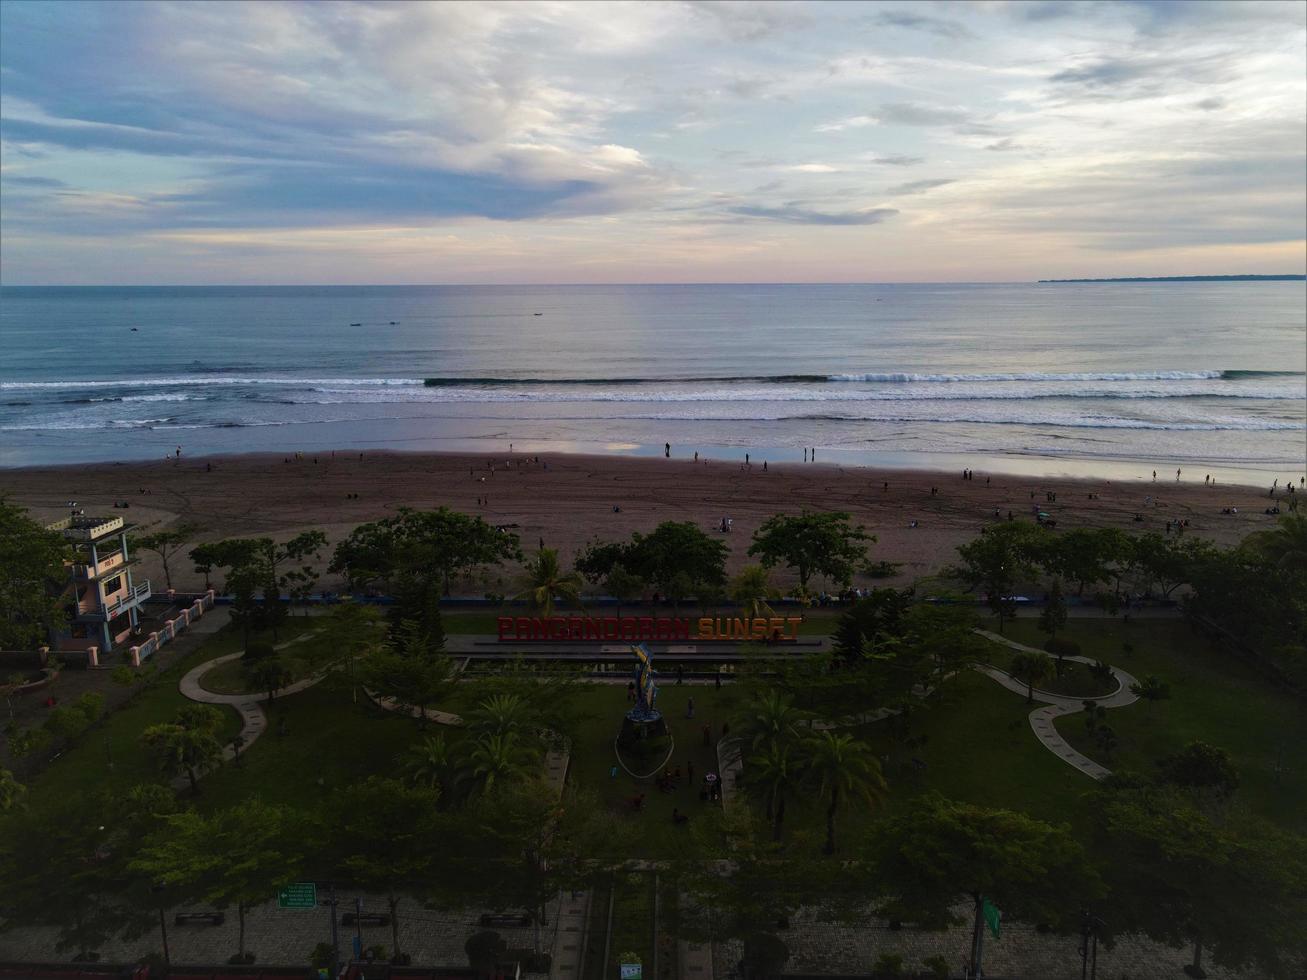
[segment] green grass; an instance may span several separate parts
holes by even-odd
[[[1297,830],[1307,829],[1307,772],[1301,764],[1301,746],[1307,743],[1307,715],[1298,701],[1276,689],[1237,660],[1223,655],[1181,620],[1147,620],[1123,624],[1116,620],[1076,620],[1066,634],[1080,643],[1085,656],[1101,658],[1141,678],[1153,673],[1171,686],[1171,699],[1151,705],[1144,702],[1108,711],[1106,722],[1116,733],[1120,743],[1109,760],[1088,737],[1080,714],[1061,718],[1057,729],[1074,747],[1111,768],[1153,773],[1159,760],[1197,739],[1228,750],[1243,779],[1236,799],[1257,814]],[[1018,642],[1028,642],[1036,633],[1031,622],[1017,622],[1008,631]],[[1277,760],[1288,770],[1276,776]],[[1123,652],[1127,642],[1133,652]]]
[[[290,621],[279,630],[279,645],[283,643],[289,644],[284,648],[277,651],[277,655],[291,671],[293,683],[303,679],[322,669],[323,649],[320,642],[314,642],[319,638],[308,635],[323,624],[319,621],[307,618],[299,618]],[[251,693],[251,688],[246,684],[242,661],[238,659],[215,667],[204,675],[203,685],[207,690],[221,694]]]
[[[32,804],[72,797],[102,789],[124,790],[143,782],[168,782],[160,772],[155,757],[140,741],[141,733],[151,725],[171,721],[179,709],[191,703],[180,694],[177,685],[182,675],[204,660],[242,649],[240,632],[227,627],[193,652],[167,668],[127,705],[109,715],[101,725],[85,734],[35,778],[30,786]],[[241,725],[235,710],[223,709],[224,726],[219,736],[225,743],[240,730]]]
[[[346,786],[372,775],[401,778],[403,752],[426,735],[440,733],[457,739],[459,730],[429,724],[423,727],[416,720],[377,708],[360,691],[358,704],[352,703],[349,684],[343,675],[334,671],[318,684],[302,692],[276,700],[269,711],[269,729],[242,756],[240,767],[229,765],[203,779],[201,808],[221,806],[254,794],[267,801],[304,807],[330,807],[333,796]],[[284,724],[286,734],[278,734]]]
[[[691,834],[690,825],[674,825],[671,815],[674,808],[690,816],[692,821],[708,815],[717,805],[699,800],[699,790],[704,774],[717,771],[716,742],[738,699],[735,689],[728,684],[719,690],[710,685],[676,685],[672,680],[659,687],[658,707],[663,713],[675,743],[668,767],[682,769],[682,783],[671,793],[660,792],[653,778],[638,781],[619,768],[615,777],[609,774],[616,761],[613,744],[629,706],[624,685],[592,685],[582,689],[577,704],[586,714],[573,739],[568,780],[595,793],[603,805],[636,829],[641,851],[631,857],[670,856],[684,851]],[[633,811],[628,802],[637,793],[646,793],[644,809]],[[712,745],[703,746],[702,725],[712,725]],[[696,701],[695,719],[685,718],[689,697]],[[688,779],[690,763],[694,768],[694,781]]]

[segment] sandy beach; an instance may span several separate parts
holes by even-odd
[[[893,471],[798,463],[745,467],[732,462],[569,455],[497,455],[330,452],[299,458],[268,454],[153,462],[14,469],[0,472],[0,491],[44,520],[62,517],[70,499],[89,512],[113,513],[114,501],[132,505],[124,516],[141,526],[194,522],[205,528],[196,540],[259,535],[286,537],[309,526],[324,529],[332,546],[358,524],[393,514],[398,507],[431,508],[446,506],[515,528],[527,551],[544,542],[568,559],[589,540],[618,540],[667,520],[692,521],[711,531],[727,516],[734,530],[721,536],[730,549],[729,571],[742,567],[753,532],[770,514],[803,509],[845,510],[879,538],[871,557],[903,564],[897,582],[931,573],[954,559],[954,549],[974,536],[995,511],[1028,519],[1034,503],[1056,519],[1060,528],[1117,526],[1129,530],[1163,530],[1167,520],[1189,519],[1189,531],[1229,546],[1251,531],[1271,525],[1266,489],[1204,485],[1202,473],[1162,474],[1127,482],[1053,480],[977,472],[968,482],[957,472]],[[173,568],[174,588],[197,589],[203,582],[184,557]],[[161,588],[164,578],[155,556],[142,553],[142,573]],[[1238,507],[1238,515],[1221,514],[1225,507]],[[335,588],[332,575],[322,585]]]

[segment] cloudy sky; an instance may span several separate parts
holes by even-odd
[[[6,283],[322,283],[1024,280],[1054,276],[1304,272],[1307,6],[1300,2],[1093,3],[1057,2],[906,3],[600,2],[471,3],[5,2],[0,3],[0,273]]]

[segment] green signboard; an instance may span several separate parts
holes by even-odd
[[[316,886],[314,882],[296,882],[287,885],[278,892],[278,907],[284,909],[311,909],[317,907]]]

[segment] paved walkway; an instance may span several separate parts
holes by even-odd
[[[203,687],[202,678],[210,671],[220,665],[237,660],[244,655],[242,651],[209,660],[197,666],[182,677],[179,683],[179,690],[188,699],[201,703],[230,706],[241,716],[242,726],[239,736],[243,741],[242,751],[249,748],[266,730],[267,719],[260,703],[269,700],[267,693],[255,694],[218,694]],[[277,696],[287,696],[309,688],[326,676],[324,671],[301,680],[277,691]],[[312,631],[274,647],[280,650],[313,637],[318,631]],[[224,748],[223,763],[233,760],[236,755],[236,747],[229,745]],[[184,789],[190,784],[184,776],[172,781],[175,789]]]
[[[1100,780],[1112,774],[1110,770],[1071,747],[1058,732],[1055,723],[1055,718],[1084,711],[1084,700],[1090,700],[1105,708],[1116,708],[1134,703],[1137,699],[1130,687],[1138,682],[1134,676],[1113,666],[1112,673],[1118,686],[1112,694],[1096,698],[1085,699],[1058,695],[1035,688],[1032,693],[1033,698],[1046,704],[1030,712],[1029,719],[1032,730],[1041,743],[1056,756],[1091,778]],[[978,668],[1004,687],[1024,696],[1027,692],[1027,684],[997,668],[985,666]],[[1021,652],[1045,652],[986,630],[976,630],[978,634],[991,641]],[[1095,660],[1081,656],[1069,656],[1064,659],[1093,665]]]

